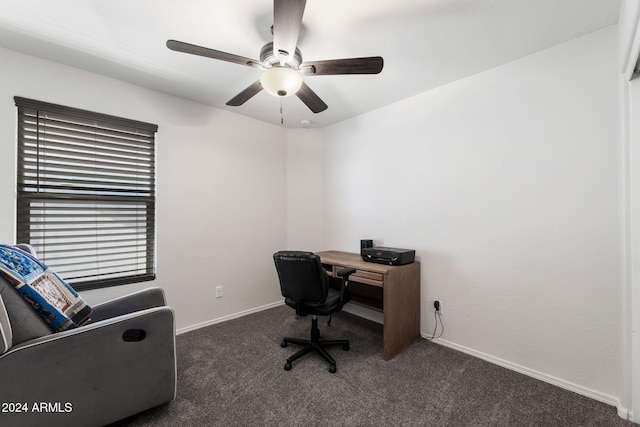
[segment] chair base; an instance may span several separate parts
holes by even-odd
[[[287,360],[283,368],[288,371],[292,368],[292,362],[309,353],[314,351],[321,355],[329,364],[329,372],[334,373],[336,372],[336,362],[332,357],[325,349],[325,347],[337,346],[341,346],[345,352],[349,350],[349,340],[319,340],[319,330],[317,320],[317,316],[313,315],[312,320],[311,339],[307,340],[303,339],[285,337],[281,343],[281,347],[287,347],[289,343],[296,345],[303,346],[303,348],[287,359]]]

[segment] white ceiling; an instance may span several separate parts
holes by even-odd
[[[505,63],[617,23],[621,0],[307,0],[299,45],[304,61],[380,55],[384,58],[384,70],[378,75],[307,76],[304,81],[330,106],[326,111],[314,115],[296,96],[283,99],[283,114],[286,127],[300,127],[301,120],[310,120],[313,127],[323,127]],[[229,107],[224,104],[261,75],[258,69],[168,50],[164,44],[170,38],[256,59],[262,46],[271,39],[273,0],[0,0],[0,46],[88,70],[275,124],[280,124],[280,100],[263,91],[239,107]]]

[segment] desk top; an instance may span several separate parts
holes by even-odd
[[[361,254],[331,250],[329,251],[316,252],[315,254],[321,257],[321,262],[334,265],[338,265],[346,267],[351,267],[363,270],[375,272],[382,274],[386,274],[392,270],[405,267],[401,265],[397,266],[367,262],[363,260]],[[418,263],[417,261],[413,263]]]

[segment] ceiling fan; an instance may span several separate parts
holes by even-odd
[[[303,80],[301,76],[356,74],[379,74],[383,67],[383,60],[381,56],[303,62],[300,50],[296,47],[302,23],[306,0],[274,0],[273,42],[269,42],[262,47],[259,61],[229,53],[174,40],[168,40],[166,44],[169,49],[176,51],[212,58],[255,68],[263,71],[260,79],[250,85],[225,104],[231,106],[240,106],[263,89],[274,96],[281,97],[296,95],[314,114],[327,110],[327,106],[320,98]]]

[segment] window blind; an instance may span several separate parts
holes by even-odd
[[[78,290],[151,280],[155,277],[155,141],[156,125],[121,118],[23,98],[14,97],[18,113],[17,206],[17,242],[31,244],[42,261]]]

